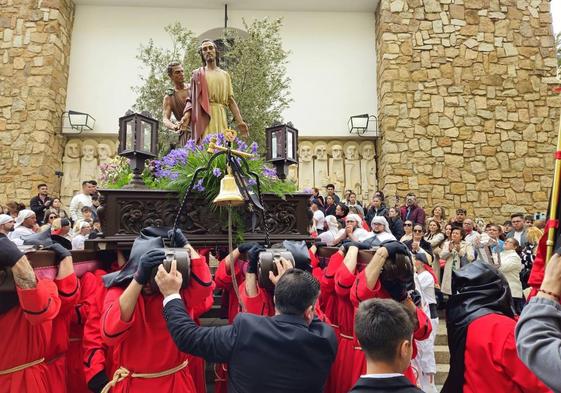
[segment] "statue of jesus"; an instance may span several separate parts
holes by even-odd
[[[227,106],[232,114],[239,130],[243,136],[248,137],[248,127],[242,118],[237,104],[233,96],[233,90],[230,75],[219,67],[219,54],[215,43],[210,40],[204,40],[199,49],[204,66],[193,71],[191,82],[191,93],[187,100],[181,126],[186,128],[189,123],[191,125],[192,139],[199,143],[204,136],[208,134],[219,133],[228,128],[226,113]]]

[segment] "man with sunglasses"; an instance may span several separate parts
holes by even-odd
[[[416,194],[409,192],[406,197],[406,204],[401,207],[401,217],[403,221],[410,220],[414,223],[418,223],[419,224],[424,225],[425,221],[425,213],[424,209],[417,204]]]

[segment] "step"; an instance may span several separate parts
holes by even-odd
[[[435,384],[438,385],[443,385],[448,375],[449,369],[449,365],[447,364],[437,364],[436,368],[437,372],[435,378]]]
[[[449,364],[450,360],[450,358],[449,349],[447,345],[435,345],[434,349],[435,357],[436,364]]]

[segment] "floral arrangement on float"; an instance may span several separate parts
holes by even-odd
[[[177,191],[180,195],[181,200],[184,196],[192,180],[196,170],[207,166],[214,152],[211,146],[211,141],[217,146],[226,147],[226,142],[224,134],[207,135],[198,145],[192,139],[182,148],[173,149],[160,159],[148,161],[141,178],[149,189]],[[261,193],[271,193],[285,200],[287,195],[297,192],[297,185],[290,181],[282,181],[277,176],[276,169],[270,166],[258,153],[259,147],[256,142],[248,144],[237,137],[232,143],[232,149],[252,155],[247,161],[249,171],[258,174]],[[206,204],[215,215],[215,219],[222,227],[226,229],[227,215],[227,210],[212,203],[220,191],[221,180],[227,172],[226,155],[220,155],[213,160],[208,171],[203,171],[197,179],[193,188],[194,194],[191,201],[197,204],[202,203]],[[133,172],[129,160],[123,157],[117,157],[110,162],[99,166],[100,172],[101,187],[109,189],[120,189],[127,185],[133,177]],[[232,209],[232,223],[235,231],[236,241],[242,241],[246,230],[249,224],[245,212],[245,206]],[[256,182],[254,178],[248,177],[244,179],[249,191],[253,188],[256,194]]]
[[[151,189],[170,190],[176,191],[183,195],[191,181],[196,169],[207,165],[212,155],[209,151],[211,139],[215,138],[217,146],[226,146],[225,134],[212,134],[204,137],[201,144],[197,144],[191,139],[184,147],[173,149],[160,159],[149,161],[142,175],[145,185]],[[248,144],[237,137],[232,144],[232,148],[253,155],[247,162],[251,171],[259,175],[261,192],[266,193],[273,193],[279,197],[284,198],[285,194],[297,192],[297,185],[290,181],[281,181],[277,176],[276,169],[270,166],[258,153],[259,147],[256,142]],[[117,156],[110,163],[99,165],[101,188],[117,189],[121,188],[129,183],[133,175],[127,158]],[[210,202],[217,196],[220,190],[220,180],[226,172],[226,156],[220,156],[212,162],[212,169],[202,175],[196,183],[194,189],[205,201]],[[255,179],[247,178],[245,183],[249,186],[255,186]]]

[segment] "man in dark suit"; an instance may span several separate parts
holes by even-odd
[[[355,333],[365,354],[367,365],[367,374],[360,377],[350,393],[365,393],[369,392],[384,393],[394,392],[405,393],[418,393],[422,391],[411,383],[403,374],[410,364],[412,353],[412,343],[414,327],[413,317],[405,306],[392,299],[375,299],[363,301],[359,306],[355,319]]]
[[[237,314],[232,325],[217,327],[198,327],[186,312],[184,303],[178,295],[182,280],[173,263],[169,274],[161,265],[156,276],[156,281],[164,297],[164,313],[168,329],[175,343],[181,351],[205,358],[208,362],[229,363],[228,393],[283,392],[321,393],[337,351],[337,338],[332,328],[314,316],[314,306],[319,294],[319,283],[308,273],[299,269],[289,269],[284,272],[284,264],[277,264],[279,275],[270,277],[275,284],[274,297],[275,301],[276,315],[272,317],[264,317],[246,313]]]

